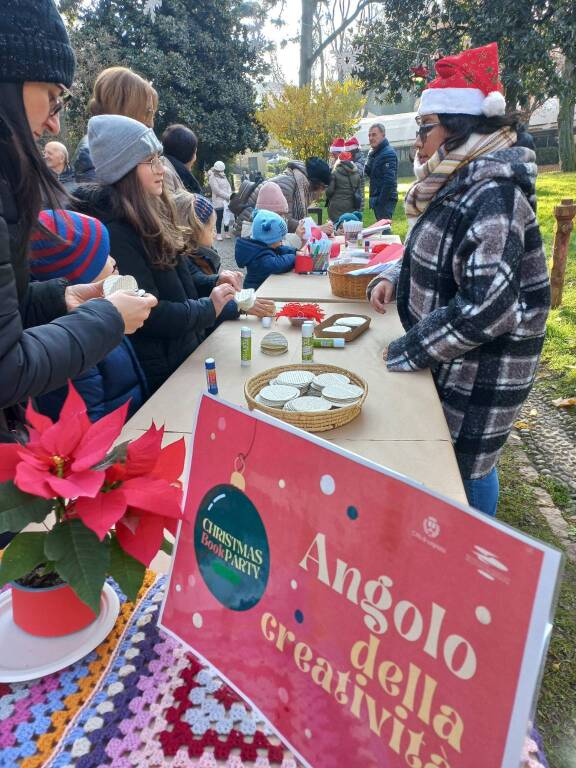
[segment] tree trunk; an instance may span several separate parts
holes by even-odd
[[[576,170],[576,147],[574,141],[574,114],[576,103],[576,68],[573,61],[565,59],[563,70],[563,78],[567,87],[559,97],[558,131],[559,137],[559,150],[560,170],[566,172]]]
[[[317,4],[317,0],[302,0],[301,7],[302,7],[301,24],[299,83],[300,87],[311,84],[312,78],[313,52],[313,42],[314,16]]]

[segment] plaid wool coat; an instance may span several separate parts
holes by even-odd
[[[451,434],[462,477],[483,478],[493,467],[532,385],[543,343],[550,302],[549,280],[539,227],[535,215],[535,153],[528,148],[514,147],[482,156],[459,170],[442,188],[413,227],[397,277],[397,306],[406,334],[389,345],[387,366],[392,372],[431,368]]]

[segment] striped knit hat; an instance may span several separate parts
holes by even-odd
[[[214,211],[214,207],[211,201],[201,195],[196,194],[194,197],[194,210],[196,215],[201,222],[201,223],[206,224],[209,220]]]
[[[63,241],[55,240],[39,229],[33,234],[30,245],[31,252],[30,269],[33,276],[40,281],[56,278],[65,278],[73,284],[91,282],[102,272],[110,253],[109,231],[99,220],[82,214],[65,210],[44,210],[39,215],[39,222],[48,230],[60,236]]]

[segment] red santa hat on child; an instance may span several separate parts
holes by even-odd
[[[357,138],[353,136],[345,141],[345,151],[352,152],[358,149],[359,149],[359,142]]]
[[[483,115],[490,117],[505,115],[505,100],[502,93],[503,89],[499,76],[498,48],[496,42],[482,47],[464,51],[459,54],[440,59],[435,63],[436,78],[428,84],[422,95],[418,115],[435,114],[454,114]]]
[[[329,152],[337,154],[345,150],[345,140],[341,137],[333,139]]]

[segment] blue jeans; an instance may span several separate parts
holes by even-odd
[[[496,516],[497,507],[499,495],[499,480],[496,466],[488,474],[483,477],[475,479],[463,479],[464,488],[470,505],[476,509],[491,516]]]

